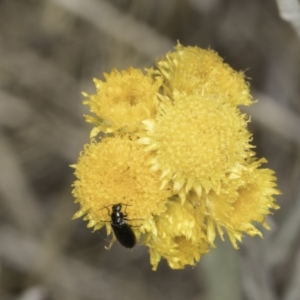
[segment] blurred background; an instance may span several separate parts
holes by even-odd
[[[141,299],[266,300],[300,300],[300,294],[300,116],[300,3],[296,0],[111,0],[0,0],[0,300],[46,300]],[[277,199],[281,209],[268,218],[272,231],[264,231],[264,239],[245,237],[238,251],[234,250],[228,241],[219,241],[216,248],[202,258],[197,266],[174,271],[162,260],[156,272],[151,271],[147,249],[140,245],[129,251],[116,243],[109,252],[103,248],[110,243],[104,231],[92,233],[83,220],[70,220],[78,208],[71,195],[71,185],[74,180],[73,170],[69,166],[77,161],[78,155],[88,141],[91,126],[84,122],[82,114],[89,112],[82,102],[81,91],[95,93],[92,77],[103,78],[103,72],[109,72],[114,67],[120,70],[130,67],[144,68],[155,64],[155,59],[173,48],[178,39],[182,44],[214,49],[236,70],[243,70],[250,82],[254,98],[260,100],[254,106],[243,110],[252,115],[250,129],[253,133],[258,157],[266,157],[269,162],[267,166],[277,172],[279,187],[283,194]]]

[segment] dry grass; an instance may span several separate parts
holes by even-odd
[[[300,15],[296,1],[279,1],[280,14],[275,0],[185,0],[122,0],[101,1],[97,0],[30,0],[24,1],[2,0],[0,4],[0,299],[5,300],[50,300],[137,299],[278,300],[298,300],[300,293],[300,155],[299,151],[300,143],[300,43],[298,27]],[[195,45],[216,49],[236,70],[246,70],[255,96],[260,102],[247,110],[253,115],[251,125],[258,154],[268,158],[270,167],[277,171],[279,187],[284,194],[277,199],[282,208],[269,221],[273,229],[265,234],[265,239],[247,238],[239,251],[234,251],[229,244],[220,242],[217,248],[205,257],[194,269],[190,268],[180,271],[172,271],[162,262],[157,272],[151,272],[147,250],[139,245],[131,252],[116,245],[108,252],[103,247],[109,243],[103,232],[91,233],[82,220],[70,221],[77,208],[71,196],[71,184],[74,178],[69,165],[75,162],[84,143],[88,141],[89,125],[84,123],[82,115],[87,110],[81,103],[81,91],[93,92],[92,77],[102,78],[102,73],[114,67],[121,69],[131,66],[143,68],[152,65],[156,57],[173,48],[178,38],[183,45]],[[296,9],[290,10],[288,5],[295,5]]]

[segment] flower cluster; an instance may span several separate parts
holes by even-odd
[[[112,233],[111,220],[108,211],[114,205],[121,203],[126,205],[127,223],[133,230],[138,240],[149,248],[151,265],[155,271],[161,258],[165,258],[172,269],[180,269],[187,265],[194,265],[213,246],[217,233],[222,237],[226,231],[234,247],[238,248],[237,241],[241,241],[244,233],[251,235],[262,235],[256,225],[260,223],[267,228],[266,216],[278,207],[273,196],[280,193],[276,188],[274,171],[260,166],[267,160],[256,158],[251,143],[251,135],[246,127],[250,119],[238,109],[238,105],[250,105],[252,101],[248,86],[242,73],[236,72],[219,57],[215,52],[194,47],[184,47],[178,44],[173,52],[169,53],[157,63],[156,68],[150,69],[145,73],[133,68],[120,72],[114,70],[109,74],[105,74],[105,81],[94,79],[97,91],[94,95],[84,94],[86,98],[84,103],[90,106],[94,116],[86,116],[86,120],[94,125],[91,134],[91,143],[85,146],[74,169],[77,179],[73,185],[73,194],[80,207],[74,218],[83,217],[88,221],[88,226],[97,230],[105,226],[108,234]]]

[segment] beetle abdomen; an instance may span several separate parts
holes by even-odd
[[[118,240],[121,245],[127,248],[132,248],[134,247],[136,243],[136,239],[135,234],[132,229],[129,225],[125,223],[121,224],[117,224],[111,223],[112,228],[117,240]]]

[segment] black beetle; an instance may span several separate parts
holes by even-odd
[[[115,236],[121,245],[127,248],[132,248],[135,246],[136,242],[136,238],[135,234],[130,225],[129,225],[124,221],[128,220],[126,212],[124,213],[121,212],[122,207],[122,203],[120,203],[112,205],[112,213],[110,214],[111,220],[111,226],[113,230]],[[108,207],[105,207],[102,209],[107,208],[109,213],[109,211]],[[128,206],[128,203],[124,205]]]

